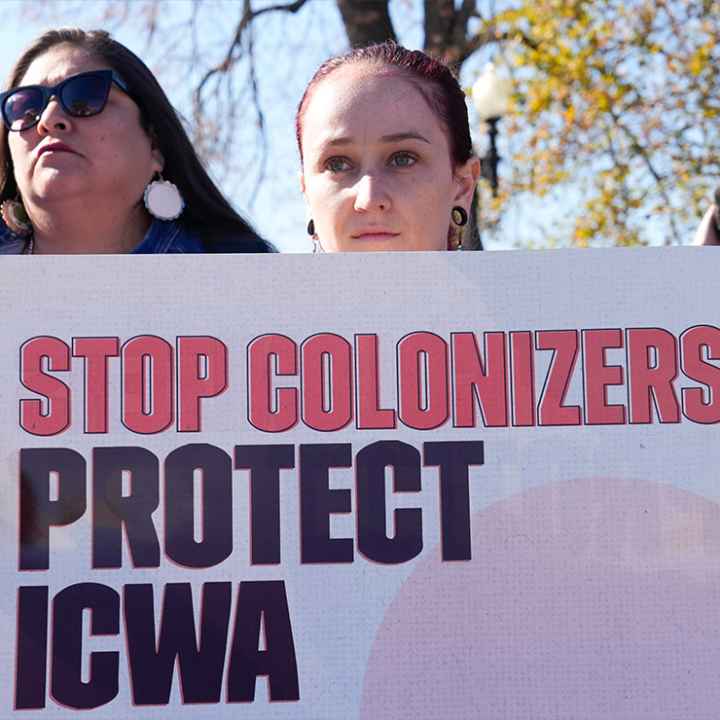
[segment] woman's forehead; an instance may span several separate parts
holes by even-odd
[[[322,80],[315,89],[306,108],[303,124],[303,135],[311,139],[311,145],[321,144],[339,137],[359,135],[385,136],[414,130],[433,135],[443,132],[440,122],[424,95],[418,88],[417,83],[398,72],[387,71],[383,66],[376,68],[359,65],[350,65],[338,69]]]
[[[67,77],[83,72],[102,69],[108,69],[108,64],[97,58],[85,49],[71,44],[63,43],[52,47],[34,60],[30,65],[18,85],[55,85]]]
[[[409,102],[413,104],[423,101],[423,96],[418,89],[418,81],[414,81],[406,75],[391,67],[365,64],[350,64],[337,69],[325,78],[320,81],[311,97],[311,104],[318,98],[325,109],[351,109],[356,110],[358,105],[375,100],[384,104],[399,105]]]

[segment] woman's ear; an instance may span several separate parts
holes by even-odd
[[[305,185],[304,174],[302,170],[300,170],[299,174],[299,178],[300,189],[302,194],[305,195]]]
[[[157,135],[153,127],[150,127],[147,131],[151,145],[151,153],[153,161],[153,173],[162,173],[165,165],[165,158],[159,146]]]
[[[456,187],[456,191],[453,202],[466,208],[470,207],[477,183],[480,176],[480,160],[475,156],[473,156],[462,165],[457,167],[454,172],[454,178]]]
[[[151,151],[153,160],[153,171],[158,173],[162,173],[165,165],[165,161],[163,153],[155,145]]]

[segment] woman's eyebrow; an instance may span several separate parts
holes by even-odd
[[[394,142],[408,140],[418,140],[430,144],[432,143],[428,139],[418,132],[412,131],[396,133],[393,134],[382,136],[381,141],[384,142]]]
[[[339,137],[329,140],[321,145],[334,146],[351,144],[353,141],[352,137],[347,136],[343,137]]]
[[[387,143],[409,140],[418,140],[430,144],[432,142],[420,133],[415,131],[405,131],[407,132],[402,132],[385,135],[380,138],[380,142]],[[338,146],[352,144],[354,140],[349,136],[344,136],[342,137],[338,137],[328,141],[324,144],[330,146]]]

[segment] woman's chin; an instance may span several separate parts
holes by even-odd
[[[92,197],[93,189],[86,176],[74,173],[63,172],[57,168],[43,168],[42,176],[34,179],[32,187],[32,195],[38,204],[67,200],[77,196]]]
[[[409,252],[420,251],[436,251],[447,250],[447,241],[437,240],[431,237],[416,236],[404,234],[354,237],[337,244],[335,251],[348,252],[376,252],[399,251]]]
[[[398,235],[354,237],[337,243],[326,248],[326,252],[373,252],[406,251],[436,250],[441,248],[432,243],[419,241],[399,234]]]
[[[355,243],[349,244],[343,247],[342,251],[347,252],[375,252],[398,251],[402,251],[408,249],[402,242],[364,241],[356,241]]]

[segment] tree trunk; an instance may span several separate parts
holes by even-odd
[[[455,18],[454,0],[425,0],[425,17],[424,21],[425,31],[425,41],[424,45],[426,52],[439,57],[444,57],[448,49]]]
[[[459,72],[459,67],[466,58],[467,42],[467,26],[475,7],[474,0],[464,0],[459,8],[455,8],[455,0],[424,0],[424,7],[425,11],[424,18],[425,41],[423,49],[430,54],[440,58],[447,64]]]
[[[336,0],[342,18],[351,47],[355,48],[397,39],[389,13],[389,0]]]

